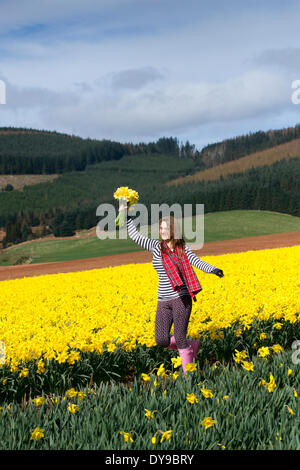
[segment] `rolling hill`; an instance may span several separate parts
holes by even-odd
[[[151,204],[190,204],[195,208],[196,204],[204,204],[204,213],[244,210],[256,210],[276,212],[300,217],[300,125],[290,128],[240,136],[207,146],[198,152],[188,143],[180,146],[176,138],[161,138],[156,143],[131,145],[84,139],[63,134],[30,130],[18,129],[0,128],[0,166],[11,165],[11,175],[0,173],[0,182],[7,183],[10,178],[19,178],[19,189],[0,192],[0,237],[4,248],[52,234],[56,237],[72,236],[79,231],[95,227],[99,221],[96,212],[98,205],[110,203],[117,210],[118,203],[113,197],[114,191],[121,186],[130,186],[140,193],[140,200],[150,212]],[[49,174],[27,173],[32,166],[37,170],[47,166]],[[52,177],[51,181],[30,181],[30,177]],[[19,167],[26,171],[22,176],[16,172]],[[29,184],[24,184],[25,177],[29,177]],[[58,168],[60,173],[52,172]]]
[[[213,166],[213,167],[197,172],[191,175],[187,175],[167,182],[166,185],[169,186],[180,184],[185,184],[192,181],[194,182],[199,181],[210,181],[219,179],[221,177],[225,178],[227,175],[244,172],[249,169],[273,164],[274,162],[295,157],[300,158],[300,138],[260,151],[258,151],[237,159]]]

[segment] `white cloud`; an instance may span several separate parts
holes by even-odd
[[[20,110],[26,108],[58,107],[71,104],[77,101],[79,95],[75,92],[69,91],[60,92],[46,88],[34,86],[35,87],[24,87],[15,85],[5,78],[4,82],[6,87],[6,103],[4,111],[12,109],[16,109]]]
[[[262,70],[254,70],[246,73],[236,78],[230,79],[221,84],[203,83],[170,84],[164,83],[158,85],[153,82],[142,88],[132,89],[120,89],[116,94],[114,88],[108,88],[91,91],[87,94],[81,94],[75,102],[50,107],[43,107],[40,112],[41,121],[48,127],[57,127],[57,123],[65,129],[69,126],[76,129],[81,128],[81,135],[131,140],[130,136],[134,137],[145,136],[153,138],[163,134],[174,135],[178,133],[188,134],[188,129],[224,121],[236,121],[271,114],[280,113],[290,106],[290,90],[284,76],[278,76],[274,77],[272,73]]]
[[[290,73],[297,71],[297,52],[300,48],[300,42],[295,40],[298,22],[299,7],[289,2],[282,6],[280,12],[275,8],[267,10],[266,5],[252,0],[246,5],[235,2],[214,2],[208,7],[206,2],[190,0],[186,3],[155,0],[89,0],[85,2],[74,0],[38,0],[11,0],[2,3],[0,20],[1,50],[5,53],[1,62],[0,79],[5,79],[8,85],[6,109],[1,108],[0,125],[6,125],[10,108],[18,111],[23,122],[39,122],[42,127],[87,136],[127,141],[156,138],[162,135],[196,135],[209,130],[208,125],[217,130],[231,123],[252,122],[258,125],[271,116],[278,117],[290,109]],[[45,23],[46,29],[34,34],[15,35],[10,34],[5,38],[4,32]],[[250,3],[256,7],[251,12]],[[125,7],[128,15],[123,15]],[[142,31],[143,24],[148,26]],[[228,131],[232,132],[233,124]]]
[[[285,70],[290,72],[300,74],[300,47],[287,47],[285,48],[273,48],[267,49],[258,54],[252,61],[254,65],[261,65],[273,67],[279,69]]]
[[[118,89],[138,89],[143,87],[149,83],[162,79],[163,75],[157,70],[153,67],[148,66],[148,67],[129,69],[120,71],[116,73],[111,73],[111,84],[113,88]]]

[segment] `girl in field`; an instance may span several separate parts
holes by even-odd
[[[196,302],[196,295],[202,288],[193,270],[191,265],[207,273],[213,273],[223,278],[223,271],[205,262],[196,256],[186,244],[183,238],[175,239],[173,235],[180,232],[175,231],[176,221],[172,215],[160,219],[160,234],[161,240],[151,239],[140,234],[136,228],[131,216],[127,214],[127,228],[130,238],[144,249],[153,252],[152,264],[158,275],[159,281],[157,297],[157,307],[155,321],[155,340],[157,345],[170,349],[177,349],[182,361],[183,372],[186,373],[186,364],[197,360],[197,354],[199,346],[199,340],[188,340],[186,337],[188,325],[192,308],[192,299]],[[118,211],[127,210],[127,206],[122,203]],[[170,336],[170,330],[174,322],[174,336]]]

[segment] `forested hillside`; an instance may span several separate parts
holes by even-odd
[[[83,171],[87,166],[103,161],[117,160],[121,159],[124,155],[168,153],[179,154],[180,148],[177,139],[173,138],[162,138],[155,142],[147,144],[133,144],[129,143],[123,144],[109,140],[85,139],[75,136],[71,136],[55,132],[38,131],[29,129],[27,130],[19,128],[0,128],[0,174],[42,174],[63,173],[73,171]]]
[[[30,226],[39,225],[44,228],[40,234],[53,233],[57,236],[73,235],[75,230],[89,228],[96,225],[101,219],[95,215],[98,205],[105,202],[113,204],[118,212],[118,205],[112,194],[120,186],[129,186],[137,190],[141,196],[140,202],[146,205],[150,214],[150,203],[165,204],[171,205],[176,202],[196,204],[204,203],[205,213],[210,212],[240,209],[255,209],[275,211],[300,216],[300,158],[294,158],[277,162],[272,165],[250,169],[243,173],[231,175],[215,181],[193,182],[176,186],[169,187],[164,183],[187,170],[187,160],[182,160],[180,168],[175,157],[165,156],[156,157],[132,156],[121,160],[114,168],[112,162],[100,164],[81,173],[75,172],[61,176],[51,183],[43,183],[39,185],[25,187],[23,192],[1,193],[0,198],[1,213],[0,218],[1,225],[5,227],[7,232],[4,245],[10,242],[16,243],[30,238]],[[159,158],[160,167],[157,166],[158,160],[152,161]]]
[[[168,186],[168,182],[180,177],[196,173],[205,168],[200,156],[202,152],[197,152],[189,142],[180,146],[176,138],[163,138],[152,144],[128,145],[125,154],[114,153],[113,149],[124,149],[125,144],[96,141],[92,144],[89,140],[76,137],[46,133],[49,140],[47,161],[61,162],[61,174],[52,181],[26,186],[22,190],[0,191],[0,228],[7,234],[3,240],[3,246],[52,233],[56,236],[67,236],[75,234],[75,230],[88,229],[96,225],[101,219],[95,215],[97,207],[102,203],[112,203],[118,212],[118,204],[112,195],[119,185],[132,187],[140,193],[140,201],[150,209],[151,203],[172,205],[177,202],[194,204],[204,204],[205,213],[241,209],[257,209],[281,212],[300,217],[300,158],[283,159],[272,164],[257,167],[220,177],[213,181],[190,181],[184,184]],[[268,142],[259,135],[247,138],[242,136],[235,154],[231,155],[232,159],[242,152],[242,143],[253,149],[255,145],[273,145],[276,140],[292,138],[294,132],[284,132],[280,138],[280,131],[274,131],[274,138],[269,138]],[[100,152],[93,161],[85,159],[85,170],[67,171],[67,162],[72,160],[71,153],[78,150],[78,162],[84,153],[88,154],[88,147],[94,156],[96,146]],[[29,146],[42,141],[30,140],[29,135],[10,132],[12,138],[29,137],[23,141],[26,150],[22,161],[30,160]],[[32,162],[44,161],[38,155],[38,147],[32,147]],[[11,146],[11,162],[17,162],[18,145]],[[33,132],[31,138],[43,136]],[[141,145],[143,153],[136,153]],[[58,158],[59,144],[62,154]],[[10,135],[6,132],[1,137]],[[66,147],[64,152],[64,138]]]
[[[162,137],[156,142],[134,144],[130,143],[123,144],[105,139],[101,140],[72,136],[54,131],[40,131],[33,129],[6,127],[0,128],[0,174],[43,174],[62,173],[72,171],[83,171],[87,165],[109,160],[119,160],[125,155],[148,154],[173,154],[180,158],[187,157],[198,161],[198,168],[203,169],[210,168],[219,164],[238,159],[244,156],[264,149],[271,148],[300,137],[300,123],[294,127],[278,130],[260,131],[224,140],[224,141],[207,145],[200,151],[187,141],[180,143],[176,137]]]
[[[205,147],[201,150],[200,157],[206,169],[220,164],[231,161],[252,153],[276,146],[300,137],[300,124],[298,124],[294,127],[287,128],[276,130],[270,130],[266,132],[260,131],[228,139],[221,142],[210,144]]]
[[[222,177],[225,177],[231,174],[244,172],[249,169],[272,164],[283,159],[287,159],[295,157],[300,157],[300,138],[297,138],[270,148],[252,153],[248,155],[219,164],[203,170],[197,171],[187,176],[182,176],[168,182],[169,187],[172,185],[185,184],[189,182],[216,180]]]

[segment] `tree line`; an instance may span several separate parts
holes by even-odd
[[[150,205],[154,203],[161,204],[162,202],[171,205],[177,202],[181,204],[190,203],[194,209],[197,203],[204,203],[205,213],[210,212],[235,210],[239,209],[276,211],[300,217],[300,158],[284,159],[269,165],[249,169],[242,173],[229,175],[214,181],[191,182],[175,186],[166,187],[164,183],[169,180],[174,178],[174,169],[170,164],[170,159],[164,157],[165,169],[162,175],[154,171],[149,173],[146,181],[142,170],[139,178],[136,173],[123,175],[121,173],[118,186],[128,185],[132,182],[134,187],[142,196],[141,202],[146,205],[150,214]],[[10,214],[6,227],[7,234],[3,242],[4,247],[12,243],[18,243],[35,237],[30,227],[38,224],[42,227],[38,237],[51,232],[56,236],[73,236],[76,230],[87,229],[97,225],[100,219],[96,215],[96,207],[102,202],[112,202],[115,206],[117,215],[118,203],[112,199],[111,188],[115,187],[115,172],[107,172],[106,176],[107,186],[103,185],[103,189],[96,203],[92,196],[86,197],[86,205],[82,205],[82,198],[72,207],[71,203],[60,207],[52,207],[45,211],[34,210],[21,210],[14,214]],[[166,173],[169,161],[170,173]]]
[[[277,130],[270,130],[266,132],[260,131],[224,140],[224,141],[207,145],[201,150],[199,158],[202,160],[206,168],[210,167],[240,158],[246,155],[267,149],[295,139],[300,138],[300,124],[296,124],[295,127],[286,128]]]
[[[300,137],[300,123],[292,127],[284,129],[254,132],[207,145],[200,151],[187,140],[184,144],[174,137],[162,137],[155,142],[133,144],[116,142],[105,139],[101,140],[88,138],[84,139],[80,137],[56,132],[22,128],[6,127],[0,128],[0,174],[59,174],[74,171],[84,171],[88,165],[92,165],[104,161],[120,160],[127,155],[171,154],[183,158],[190,158],[197,161],[201,169],[209,168],[216,165],[240,158],[246,155],[278,145]]]
[[[23,128],[2,128],[0,130],[0,174],[59,174],[74,171],[84,171],[88,165],[92,165],[104,161],[119,160],[126,155],[146,154],[172,154],[181,157],[195,157],[195,146],[186,141],[185,143],[179,143],[178,139],[173,137],[161,137],[155,142],[134,144],[129,142],[124,144],[105,139],[101,140],[71,136],[64,134],[27,129],[27,133]]]

